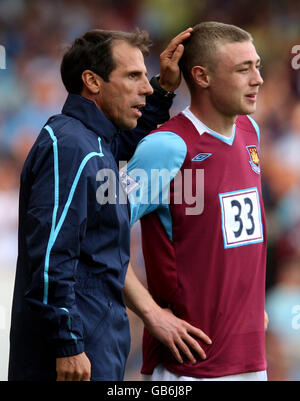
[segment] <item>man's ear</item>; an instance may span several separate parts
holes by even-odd
[[[102,80],[101,77],[92,71],[90,70],[84,70],[81,77],[85,88],[92,94],[94,95],[99,94],[101,88],[101,84]]]
[[[207,68],[200,66],[194,66],[191,71],[191,73],[193,77],[194,83],[204,89],[210,86],[210,77],[208,73]]]

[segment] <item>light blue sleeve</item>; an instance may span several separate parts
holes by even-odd
[[[140,142],[133,157],[130,161],[127,167],[127,173],[130,179],[137,184],[136,188],[128,193],[131,211],[131,226],[143,216],[155,210],[160,209],[161,215],[165,217],[167,223],[169,211],[169,191],[170,183],[180,169],[185,159],[187,151],[186,145],[182,138],[173,132],[165,131],[160,131],[147,136]]]

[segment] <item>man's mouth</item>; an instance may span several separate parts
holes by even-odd
[[[145,103],[139,103],[141,104],[137,104],[131,107],[133,110],[135,115],[139,117],[143,116],[142,115],[141,109],[144,107],[145,107]]]
[[[244,96],[247,98],[247,99],[253,102],[255,102],[257,99],[257,92],[253,93],[250,93]]]

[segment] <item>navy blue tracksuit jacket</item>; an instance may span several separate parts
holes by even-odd
[[[42,130],[28,156],[22,171],[19,204],[19,245],[12,314],[10,341],[9,380],[56,380],[56,358],[86,352],[92,367],[92,380],[122,380],[130,345],[129,325],[122,293],[129,258],[130,242],[129,209],[128,204],[118,202],[120,195],[118,185],[118,160],[129,160],[138,142],[149,132],[168,119],[171,102],[155,91],[147,100],[147,104],[135,130],[128,132],[118,132],[116,128],[92,102],[78,95],[69,94],[61,114],[50,118]],[[116,203],[97,202],[96,195],[101,185],[106,183],[95,180],[98,172],[108,168],[116,177]]]

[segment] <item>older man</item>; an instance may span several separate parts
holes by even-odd
[[[168,111],[172,102],[173,92],[181,82],[178,61],[183,51],[181,42],[190,35],[190,29],[173,39],[161,57],[161,86],[154,91],[148,81],[143,56],[148,52],[149,40],[145,32],[128,33],[112,31],[93,30],[76,39],[63,58],[61,66],[62,80],[69,94],[61,114],[50,118],[43,128],[27,158],[21,176],[19,227],[19,250],[12,313],[9,380],[122,380],[130,343],[128,320],[123,299],[122,290],[129,258],[129,213],[127,205],[119,201],[121,194],[117,191],[115,202],[97,203],[96,195],[99,184],[96,179],[98,170],[109,169],[118,177],[118,160],[129,160],[140,139],[152,129],[169,118]]]

